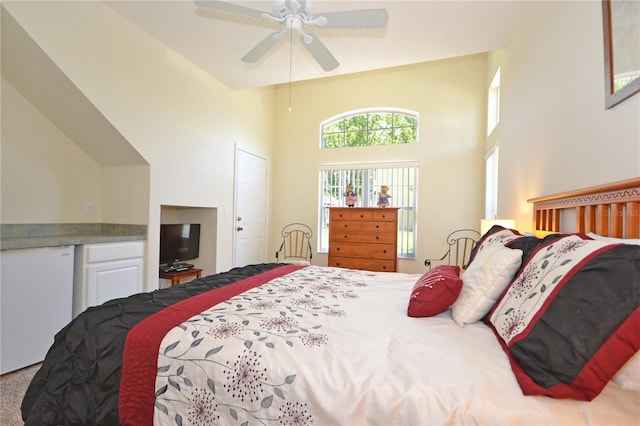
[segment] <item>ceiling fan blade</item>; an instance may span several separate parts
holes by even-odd
[[[333,70],[339,66],[339,63],[322,42],[314,34],[306,33],[313,38],[310,43],[304,42],[302,44],[309,52],[323,69],[325,71],[329,71]]]
[[[325,28],[383,28],[387,25],[388,19],[388,12],[384,9],[362,9],[364,10],[341,11],[322,13],[317,14],[326,18],[328,23],[322,27]]]
[[[247,16],[255,18],[262,19],[264,14],[269,14],[262,10],[256,9],[235,4],[224,1],[214,0],[193,0],[196,6],[210,9],[222,12],[240,15]]]
[[[241,58],[242,61],[248,63],[255,63],[261,58],[273,47],[279,42],[281,38],[277,36],[282,32],[274,32],[266,37],[246,54]]]

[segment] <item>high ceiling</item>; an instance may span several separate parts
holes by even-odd
[[[337,69],[326,73],[296,40],[291,48],[287,36],[255,64],[246,64],[239,59],[269,34],[280,29],[280,25],[257,19],[236,16],[198,7],[190,0],[164,1],[109,1],[104,3],[173,50],[232,89],[259,87],[283,83],[372,70],[417,63],[496,50],[507,46],[513,31],[527,5],[525,1],[442,0],[384,1],[361,0],[355,1],[313,0],[315,16],[334,11],[380,8],[388,10],[389,19],[386,29],[312,29],[340,63]],[[233,1],[240,5],[271,12],[273,1]]]

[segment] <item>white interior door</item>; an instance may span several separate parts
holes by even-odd
[[[238,147],[236,151],[236,182],[234,230],[235,240],[234,266],[241,266],[251,264],[266,262],[267,184],[268,180],[267,159]]]

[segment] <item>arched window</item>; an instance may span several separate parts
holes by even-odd
[[[386,109],[376,109],[352,111],[329,119],[321,124],[321,148],[325,149],[364,146],[403,144],[417,142],[418,113],[406,110],[384,108]]]

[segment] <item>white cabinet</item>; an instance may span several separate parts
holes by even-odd
[[[44,359],[47,351],[54,341],[54,336],[72,319],[72,308],[71,304],[73,284],[74,252],[73,246],[53,247],[0,251],[0,268],[1,272],[0,289],[0,374],[2,374],[40,362]]]
[[[126,297],[141,292],[143,288],[144,262],[144,241],[130,241],[114,243],[90,244],[76,246],[73,300],[73,313],[74,317],[89,307],[99,305],[112,299]]]

